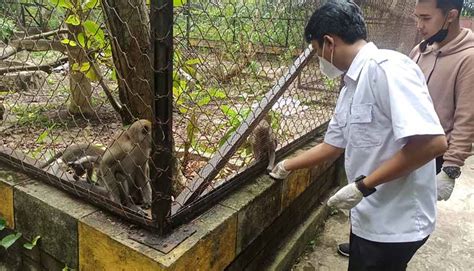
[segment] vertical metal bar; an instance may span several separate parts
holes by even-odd
[[[289,7],[287,15],[286,13],[287,19],[287,27],[285,43],[285,48],[288,48],[289,46],[289,41],[290,29],[292,14],[292,1],[290,0],[289,3]]]
[[[153,63],[154,63],[153,80],[154,99],[152,103],[154,115],[153,124],[153,149],[150,170],[153,192],[152,217],[159,229],[159,234],[165,234],[169,229],[168,217],[171,209],[171,185],[173,173],[172,170],[172,146],[173,142],[172,127],[172,104],[173,94],[172,90],[173,54],[173,0],[152,0],[150,13]]]
[[[23,4],[20,3],[21,16],[22,26],[26,28],[27,27],[26,24],[25,15],[24,8]]]
[[[186,4],[186,9],[184,13],[185,15],[186,13],[186,43],[189,48],[191,46],[190,41],[191,22],[190,20],[191,18],[191,0],[187,0],[189,1]]]

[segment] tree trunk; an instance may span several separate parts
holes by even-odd
[[[101,5],[105,15],[108,28],[110,32],[108,37],[112,37],[112,52],[118,81],[119,91],[119,97],[124,109],[129,112],[129,119],[123,119],[123,123],[129,123],[133,121],[133,118],[142,118],[151,120],[153,115],[151,105],[153,95],[151,90],[152,70],[152,62],[149,57],[149,53],[151,49],[149,17],[147,8],[144,0],[102,0]]]
[[[71,114],[81,116],[87,118],[93,116],[94,113],[91,102],[92,98],[92,88],[90,79],[82,72],[78,70],[72,70],[76,63],[80,66],[83,63],[88,62],[87,54],[81,46],[69,47],[69,77],[70,83],[71,99],[68,108],[68,110]],[[67,25],[70,32],[69,39],[72,40],[76,40],[75,38],[79,33],[83,32],[81,26]]]

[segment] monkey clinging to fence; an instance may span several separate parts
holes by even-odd
[[[137,205],[138,201],[145,208],[150,208],[152,199],[152,193],[149,174],[149,167],[148,163],[151,153],[152,136],[151,133],[151,122],[147,120],[138,120],[131,125],[126,131],[118,135],[105,151],[101,159],[97,175],[99,184],[107,189],[110,199],[118,203],[121,203],[130,208],[139,212],[143,212]]]
[[[254,129],[250,135],[248,140],[250,144],[252,151],[253,156],[257,162],[263,160],[268,162],[267,171],[271,171],[273,169],[275,161],[275,152],[277,145],[277,141],[272,129],[271,124],[271,117],[268,113]]]

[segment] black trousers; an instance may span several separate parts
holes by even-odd
[[[429,236],[420,241],[399,243],[382,243],[370,241],[359,237],[355,235],[351,231],[350,238],[350,254],[348,271],[402,271],[406,270],[407,265],[417,250],[425,243]]]
[[[443,156],[440,156],[436,158],[436,174],[440,173],[442,169],[442,166],[444,162]]]

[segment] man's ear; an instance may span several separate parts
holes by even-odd
[[[327,49],[334,50],[335,44],[335,39],[329,35],[324,35],[323,40],[325,42],[325,46]]]
[[[458,20],[459,15],[459,11],[456,9],[451,9],[449,12],[448,10],[447,23],[451,23],[455,21],[457,18]]]

